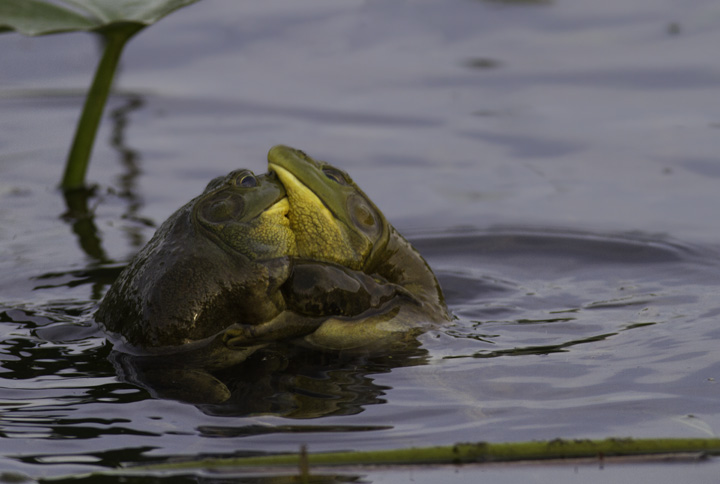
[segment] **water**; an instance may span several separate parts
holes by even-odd
[[[292,2],[278,0],[240,6],[232,2],[204,2],[176,13],[132,40],[125,54],[119,82],[100,132],[88,178],[98,186],[85,204],[92,216],[82,216],[83,201],[65,201],[55,188],[98,49],[91,36],[76,34],[37,39],[0,35],[0,76],[0,470],[41,478],[177,457],[277,451],[391,448],[484,440],[499,441],[564,438],[709,436],[720,429],[720,358],[719,354],[720,214],[717,99],[720,77],[716,53],[720,9],[710,0],[680,6],[671,1],[551,2],[414,1]],[[196,405],[153,397],[153,387],[131,378],[91,319],[95,308],[115,276],[167,215],[203,189],[209,179],[243,166],[262,173],[268,147],[286,143],[346,169],[435,268],[457,321],[422,336],[419,351],[400,357],[357,360],[270,351],[251,362],[253,371],[234,379],[235,399],[228,405]],[[585,479],[651,477],[658,482],[699,481],[718,471],[717,461],[676,465],[579,466]],[[410,471],[349,473],[338,481],[397,482],[437,478],[473,483],[481,473],[500,480],[527,479],[527,468],[466,468],[431,474]],[[530,472],[540,482],[577,480],[573,468],[541,467]]]

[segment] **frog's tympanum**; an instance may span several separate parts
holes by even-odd
[[[118,348],[125,353],[174,363],[174,368],[214,370],[242,362],[258,348],[279,341],[317,349],[361,353],[385,351],[410,340],[430,324],[449,320],[439,285],[427,264],[344,172],[291,148],[279,146],[270,149],[268,174],[257,176],[245,169],[211,181],[204,192],[173,214],[114,282],[95,316],[111,334],[118,335]]]

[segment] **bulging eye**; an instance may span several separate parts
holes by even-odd
[[[258,183],[257,179],[254,175],[250,174],[246,174],[238,177],[235,182],[236,186],[247,188],[257,187]]]
[[[347,181],[343,173],[336,169],[331,167],[326,167],[322,169],[322,170],[326,177],[342,185],[348,185]]]

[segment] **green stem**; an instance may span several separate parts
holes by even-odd
[[[259,469],[299,468],[300,481],[309,480],[313,466],[350,466],[354,469],[358,466],[432,465],[454,465],[472,463],[531,461],[558,459],[594,458],[642,456],[647,457],[672,454],[720,455],[720,438],[696,438],[622,439],[610,438],[603,440],[562,440],[503,443],[465,443],[448,446],[369,451],[332,452],[311,454],[302,449],[300,453],[246,457],[216,458],[128,467],[82,475],[64,476],[46,479],[48,481],[103,476],[121,476],[125,475],[142,476],[157,472],[201,471],[206,470],[236,472],[243,469],[249,472]]]
[[[65,190],[83,188],[85,184],[85,177],[98,127],[112,84],[117,66],[124,47],[127,41],[143,27],[136,25],[121,24],[98,32],[104,37],[105,45],[103,56],[98,66],[90,89],[86,97],[83,109],[68,158],[61,186]]]
[[[661,454],[691,453],[720,454],[720,439],[611,439],[601,440],[562,440],[507,443],[469,443],[450,446],[371,451],[319,453],[306,455],[306,466],[319,466],[398,465],[451,464],[577,458],[600,458],[618,456],[645,456]],[[303,462],[302,453],[296,454],[220,459],[210,459],[181,463],[177,462],[127,468],[133,471],[167,470],[220,468],[297,466]]]

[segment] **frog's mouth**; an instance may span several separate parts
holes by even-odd
[[[289,205],[289,210],[286,215],[288,221],[295,238],[298,256],[317,260],[341,263],[346,265],[355,258],[348,236],[347,232],[337,219],[317,195],[294,174],[280,166],[270,162],[269,170],[275,173],[285,188]]]

